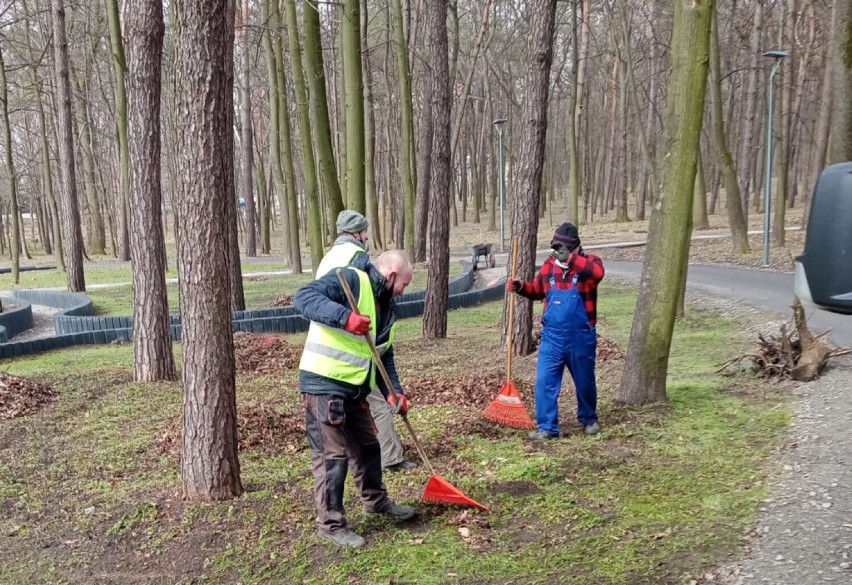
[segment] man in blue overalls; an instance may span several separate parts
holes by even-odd
[[[553,250],[534,279],[528,282],[517,279],[507,280],[507,290],[531,299],[544,301],[535,393],[536,418],[538,430],[528,434],[531,439],[550,439],[559,437],[558,400],[561,389],[564,369],[567,365],[574,383],[578,405],[577,417],[586,434],[593,435],[600,431],[596,410],[597,394],[595,375],[596,351],[596,316],[597,286],[604,276],[603,263],[598,256],[583,251],[576,226],[564,222],[555,232],[550,246]]]

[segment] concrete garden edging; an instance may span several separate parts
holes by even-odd
[[[14,298],[62,309],[53,317],[57,333],[55,337],[26,341],[0,343],[0,359],[30,354],[77,345],[90,344],[105,344],[117,341],[132,341],[133,318],[126,316],[93,316],[94,309],[90,298],[86,294],[36,290],[15,290]],[[232,314],[232,327],[235,332],[294,334],[307,331],[309,323],[293,306],[237,311]],[[490,287],[471,291],[476,272],[472,264],[465,262],[463,273],[449,281],[449,299],[448,306],[450,310],[475,306],[502,298],[506,288],[503,282]],[[398,300],[399,318],[411,318],[423,315],[425,303],[425,289],[404,294]],[[171,335],[178,342],[181,338],[180,315],[170,315]]]

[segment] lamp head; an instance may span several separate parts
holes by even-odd
[[[773,58],[774,59],[781,60],[786,58],[790,55],[787,51],[781,50],[772,50],[763,54],[763,57]]]
[[[503,118],[498,118],[500,119],[495,119],[492,123],[494,124],[492,125],[500,126],[508,121],[507,119]]]

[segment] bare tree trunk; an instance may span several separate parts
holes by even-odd
[[[161,0],[134,0],[128,7],[126,20],[128,63],[129,152],[131,160],[131,257],[133,280],[134,380],[139,381],[175,380],[176,373],[173,355],[165,277],[164,236],[162,220],[160,107],[161,101],[161,65],[164,31],[163,9]]]
[[[627,358],[620,386],[615,397],[617,402],[633,404],[662,401],[666,399],[666,381],[673,328],[677,307],[671,300],[677,298],[683,284],[686,263],[683,257],[688,257],[694,184],[706,90],[713,5],[712,0],[700,3],[689,0],[675,0],[672,45],[672,68],[668,83],[665,125],[663,187],[653,207],[648,240]]]
[[[781,106],[778,112],[778,131],[777,145],[778,169],[778,186],[776,190],[776,199],[773,211],[772,241],[774,246],[779,247],[784,246],[785,238],[785,221],[787,202],[790,192],[789,180],[790,176],[790,157],[792,117],[792,87],[796,80],[793,76],[795,72],[793,60],[799,57],[793,49],[787,63],[781,70]],[[796,0],[787,0],[783,10],[782,26],[783,34],[782,44],[792,49],[795,44],[795,34]]]
[[[97,155],[95,151],[92,133],[90,127],[89,105],[85,96],[87,92],[87,83],[82,76],[78,80],[78,86],[81,96],[72,102],[77,112],[80,142],[80,157],[83,168],[84,182],[89,215],[88,229],[90,250],[93,255],[105,255],[105,235],[102,216],[99,206],[95,182],[94,160]]]
[[[363,55],[364,75],[365,138],[365,185],[367,216],[369,218],[371,237],[374,246],[378,249],[383,249],[382,227],[379,221],[378,198],[375,167],[376,163],[376,122],[373,89],[373,71],[368,44],[368,0],[363,0],[361,14],[361,50]]]
[[[815,185],[826,164],[830,127],[834,91],[832,78],[833,74],[830,64],[830,60],[827,56],[823,61],[823,81],[822,88],[819,93],[820,97],[819,112],[815,132],[815,154],[810,172],[811,184]],[[801,227],[806,228],[812,201],[809,195],[805,205]]]
[[[240,66],[242,81],[240,88],[241,102],[241,152],[242,184],[240,189],[245,200],[246,218],[247,225],[245,246],[246,250],[246,256],[254,258],[257,254],[257,241],[256,216],[253,179],[253,141],[251,104],[252,100],[251,81],[251,56],[248,35],[250,24],[249,0],[242,0],[240,11],[239,35],[240,57]]]
[[[835,0],[833,18],[834,28],[832,38],[830,68],[833,72],[832,85],[833,95],[841,99],[832,100],[831,126],[828,158],[829,165],[852,160],[852,101],[841,97],[850,95],[852,91],[852,61],[846,57],[852,52],[852,0]]]
[[[120,234],[119,245],[119,259],[127,262],[130,258],[129,212],[129,186],[130,176],[127,129],[128,124],[127,115],[127,101],[125,83],[126,66],[118,4],[118,0],[106,0],[106,4],[113,61],[113,67],[115,79],[115,98],[120,168],[119,217]]]
[[[535,272],[538,223],[538,210],[541,194],[548,116],[549,81],[553,57],[553,44],[556,4],[555,0],[530,0],[527,10],[530,34],[527,43],[527,71],[524,82],[527,89],[527,96],[523,104],[519,162],[515,195],[511,199],[511,232],[518,242],[518,256],[517,277],[526,280],[531,280]],[[514,335],[514,345],[517,355],[527,355],[536,349],[532,334],[532,302],[512,294],[509,302],[516,302],[519,310],[515,312]],[[507,263],[507,278],[511,268]]]
[[[334,156],[328,109],[328,103],[321,42],[321,30],[319,16],[319,1],[309,0],[304,4],[303,21],[304,32],[303,45],[305,55],[304,62],[304,70],[310,94],[310,103],[316,131],[317,162],[325,191],[329,215],[334,219],[344,207]]]
[[[1,46],[0,49],[0,114],[2,114],[6,171],[9,189],[10,203],[10,247],[12,264],[11,273],[13,284],[19,284],[20,254],[19,242],[21,229],[20,228],[17,189],[17,178],[12,150],[13,146],[11,128],[9,120],[9,114],[6,67]]]
[[[401,119],[401,142],[399,172],[402,184],[405,209],[405,241],[397,243],[401,248],[414,252],[414,256],[417,261],[422,261],[425,257],[425,237],[422,253],[423,258],[419,258],[415,246],[415,206],[414,163],[412,159],[414,135],[413,118],[413,108],[411,88],[411,70],[408,55],[408,48],[403,29],[403,18],[401,0],[392,0],[393,8],[393,26],[395,33],[397,61],[397,66],[399,77],[399,96]],[[427,223],[423,222],[424,228]],[[426,98],[424,104],[428,103]]]
[[[719,45],[718,15],[714,13],[711,41],[710,69],[712,100],[713,137],[726,191],[728,221],[730,226],[734,252],[742,254],[749,254],[750,250],[747,232],[748,228],[743,212],[743,203],[741,199],[738,179],[736,172],[736,166],[728,145],[724,122],[722,98],[722,81]]]
[[[228,239],[228,273],[231,285],[230,290],[231,311],[245,311],[245,302],[242,278],[238,228],[238,202],[236,192],[234,133],[234,72],[235,0],[225,0],[230,7],[227,16],[228,34],[225,44],[224,68],[225,74],[225,115],[226,131],[223,135],[225,152],[225,160],[226,199],[228,203],[226,207],[226,224]]]
[[[418,92],[422,97],[422,103],[420,121],[418,132],[417,154],[415,215],[414,222],[415,233],[414,262],[422,262],[426,260],[427,236],[430,214],[430,208],[434,153],[434,135],[435,130],[433,98],[434,89],[431,80],[435,74],[430,70],[436,66],[434,62],[429,65],[424,64],[420,77],[421,88]],[[435,0],[443,5],[445,0]],[[429,30],[426,41],[428,46]],[[404,144],[400,147],[405,148]]]
[[[758,0],[754,4],[754,14],[751,39],[748,87],[746,92],[745,119],[741,136],[739,152],[741,194],[743,213],[743,219],[747,224],[752,185],[755,178],[759,175],[755,172],[757,147],[758,111],[760,100],[758,95],[760,75],[758,64],[761,52],[764,0]]]
[[[321,260],[324,253],[322,233],[318,183],[311,139],[312,133],[307,91],[298,40],[298,30],[294,0],[287,0],[286,5],[291,66],[294,75],[300,136],[302,143],[302,154],[308,221],[308,240],[310,247],[312,266],[314,272]],[[306,15],[313,10],[313,6],[305,5]],[[326,191],[330,191],[334,188],[325,182]],[[319,109],[327,112],[326,105],[321,105]],[[305,43],[307,48],[307,22]],[[322,135],[322,128],[317,131]],[[319,161],[322,167],[322,156]],[[295,217],[296,208],[292,212]]]
[[[447,0],[432,0],[427,9],[432,64],[432,101],[431,116],[434,126],[434,132],[431,153],[432,158],[430,189],[429,232],[429,259],[428,278],[423,319],[423,337],[428,338],[446,338],[447,327],[449,258],[449,219],[451,188],[451,105],[450,74],[448,58],[448,41],[446,20]]]
[[[177,3],[178,37],[176,51],[176,89],[180,128],[179,238],[180,293],[184,363],[183,444],[181,463],[184,496],[189,500],[223,500],[239,496],[243,491],[238,457],[233,339],[231,326],[227,212],[228,198],[227,134],[233,132],[228,125],[228,75],[225,58],[230,54],[227,46],[232,40],[232,18],[234,6],[232,0],[216,0],[206,3]]]
[[[83,265],[83,241],[78,201],[74,154],[74,140],[72,128],[71,95],[70,87],[68,45],[66,35],[64,0],[52,0],[53,29],[56,73],[56,97],[58,116],[57,130],[59,139],[60,170],[62,199],[62,217],[64,225],[64,246],[67,263],[67,280],[69,292],[85,292],[85,285]]]
[[[704,230],[710,228],[709,224],[707,200],[707,190],[705,178],[705,171],[703,158],[700,147],[696,154],[697,158],[696,165],[696,175],[694,185],[694,198],[692,220],[691,224],[695,230]],[[682,316],[682,301],[679,315]]]

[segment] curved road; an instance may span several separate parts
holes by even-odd
[[[746,303],[754,307],[780,313],[788,317],[792,315],[791,307],[794,301],[793,283],[794,277],[792,273],[783,273],[774,271],[740,268],[718,265],[690,265],[687,280],[690,287],[703,290],[711,294]],[[831,329],[830,341],[837,345],[852,346],[852,316],[836,314],[820,310],[809,310],[808,315],[808,324],[816,334]],[[605,261],[605,267],[608,274],[619,274],[638,277],[642,267],[641,262]]]

